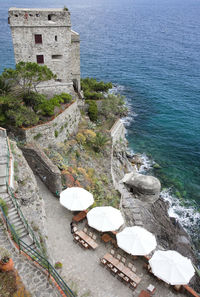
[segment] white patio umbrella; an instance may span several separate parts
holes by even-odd
[[[116,235],[117,239],[117,243],[119,247],[128,253],[136,256],[139,255],[148,255],[151,251],[155,249],[156,245],[157,245],[155,236],[144,228],[138,226],[135,226],[131,227],[127,227],[121,232]]]
[[[109,231],[113,231],[118,229],[124,222],[123,218],[120,211],[117,209],[110,206],[106,206],[102,207],[96,207],[90,210],[87,214],[88,224],[92,227],[100,231],[104,232]]]
[[[167,283],[171,284],[172,285],[181,285],[188,284],[195,272],[194,268],[190,259],[181,255],[181,254],[173,250],[163,251],[159,250],[155,252],[153,256],[149,261],[153,274]]]
[[[68,188],[60,193],[60,204],[72,211],[79,211],[87,209],[88,207],[94,203],[93,195],[91,193],[84,189],[79,187],[70,187],[72,188]]]

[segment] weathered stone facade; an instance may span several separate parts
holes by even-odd
[[[71,30],[70,12],[63,9],[37,9],[17,8],[13,7],[9,9],[9,21],[11,29],[16,63],[21,61],[30,62],[36,62],[41,65],[47,65],[57,77],[56,81],[54,80],[40,84],[38,87],[38,91],[42,93],[53,94],[64,92],[72,93],[74,84],[76,91],[80,92],[80,41],[79,34]]]
[[[35,174],[39,176],[44,183],[49,189],[52,193],[57,194],[61,192],[62,191],[61,174],[59,169],[52,162],[46,155],[40,147],[41,146],[34,144],[36,143],[29,143],[22,149],[28,163]]]
[[[55,144],[60,142],[64,142],[65,139],[68,139],[69,135],[70,135],[77,132],[80,119],[81,116],[77,101],[76,101],[72,104],[65,110],[55,118],[51,121],[31,128],[27,128],[23,130],[24,133],[24,137],[27,143],[35,141],[38,141],[41,146],[44,147],[48,147],[49,144]]]

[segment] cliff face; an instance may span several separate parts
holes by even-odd
[[[136,169],[130,163],[126,153],[127,148],[125,139],[120,145],[119,143],[113,147],[112,170],[113,181],[116,189],[121,193],[121,210],[126,221],[127,226],[139,225],[142,226],[151,232],[156,235],[159,249],[169,249],[178,251],[183,255],[190,258],[195,265],[197,262],[190,237],[176,219],[169,217],[168,212],[168,205],[158,194],[158,199],[149,199],[149,201],[142,195],[147,196],[141,191],[138,192],[133,180],[133,187],[130,189],[130,183],[127,187],[121,180],[127,172],[133,172],[133,175],[138,175],[137,185],[141,186],[144,179],[144,175],[141,175],[141,183],[138,182],[140,176],[136,173]],[[192,278],[191,283],[192,287],[198,292],[200,289],[199,279],[197,276]],[[157,191],[156,187],[154,191]]]

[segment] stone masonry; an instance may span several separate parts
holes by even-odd
[[[79,34],[71,30],[70,11],[63,9],[37,9],[17,8],[13,7],[9,9],[9,22],[12,34],[13,44],[16,64],[21,61],[30,62],[36,62],[41,65],[45,65],[51,69],[53,73],[57,75],[57,79],[49,82],[44,82],[38,86],[38,91],[50,95],[63,92],[71,93],[73,90],[73,86],[78,93],[80,90],[80,41]]]
[[[22,149],[25,157],[34,173],[38,175],[44,183],[49,189],[52,193],[57,194],[61,192],[62,190],[61,175],[60,171],[45,154],[39,145],[29,143]]]
[[[29,142],[38,141],[41,146],[44,147],[48,147],[49,144],[55,144],[60,142],[64,142],[65,139],[68,139],[68,136],[73,133],[76,133],[78,129],[78,125],[80,120],[80,116],[81,116],[77,101],[76,101],[72,104],[65,110],[55,118],[53,120],[46,123],[31,128],[27,128],[23,130],[26,142]]]

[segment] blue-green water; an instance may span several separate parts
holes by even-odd
[[[130,113],[128,118],[127,133],[130,146],[135,152],[145,153],[150,159],[160,164],[161,168],[152,172],[161,180],[163,188],[172,189],[163,191],[163,196],[172,202],[171,212],[176,212],[183,224],[191,233],[195,241],[200,238],[199,231],[200,223],[199,214],[193,210],[200,208],[200,53],[200,0],[78,0],[59,0],[55,1],[51,0],[6,0],[0,0],[1,43],[0,48],[0,72],[5,67],[14,66],[14,61],[10,30],[7,24],[7,11],[10,6],[25,7],[61,7],[65,5],[70,9],[73,29],[79,32],[81,37],[81,66],[82,76],[90,76],[115,83],[126,99],[130,107]]]

